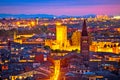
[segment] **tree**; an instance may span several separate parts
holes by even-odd
[[[51,49],[50,46],[44,46],[45,51],[46,50],[50,50]]]
[[[47,33],[47,26],[42,26],[40,27],[42,32]]]

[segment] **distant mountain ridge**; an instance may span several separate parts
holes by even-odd
[[[97,16],[95,14],[91,14],[82,16],[71,16],[63,15],[59,16],[47,14],[0,14],[0,18],[12,18],[10,17],[17,18],[38,18],[36,17],[41,18],[52,18],[56,17],[59,18],[63,18],[76,17],[80,17],[87,18],[92,17],[93,18]]]
[[[0,17],[3,18],[12,18],[10,17],[17,18],[34,18],[38,17],[43,18],[53,18],[54,16],[55,15],[42,14],[0,14]]]

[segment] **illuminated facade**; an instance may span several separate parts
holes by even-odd
[[[98,41],[100,42],[94,41],[93,41],[90,47],[90,51],[97,52],[108,52],[118,54],[120,53],[120,43],[118,42],[102,42]]]
[[[61,50],[65,50],[69,51],[76,50],[80,51],[81,48],[80,47],[84,45],[82,44],[81,46],[81,42],[80,42],[82,38],[82,43],[86,43],[84,44],[89,45],[88,42],[88,38],[90,37],[86,36],[85,36],[81,38],[82,34],[81,31],[75,31],[72,36],[71,39],[72,43],[70,45],[70,40],[67,40],[67,27],[65,26],[60,25],[62,24],[57,24],[56,29],[56,40],[48,39],[45,40],[45,45],[50,46],[50,48],[54,50],[58,49]],[[90,48],[86,47],[86,46],[82,48],[88,48],[90,51],[95,52],[109,52],[113,53],[118,54],[120,53],[120,48],[119,44],[120,44],[119,42],[116,42],[112,43],[114,42],[100,41],[91,41],[90,46]],[[104,45],[110,45],[110,47],[108,46],[109,47],[104,47]],[[115,43],[116,47],[112,47]],[[84,30],[83,32],[85,32]]]
[[[57,23],[56,26],[56,40],[45,40],[45,45],[51,46],[50,47],[51,49],[56,50],[56,49],[63,50],[69,50],[66,48],[70,47],[69,39],[68,41],[67,38],[67,26],[64,26],[59,23]]]
[[[16,31],[15,33],[14,31],[14,35],[13,39],[14,37],[14,42],[22,44],[23,42],[23,37],[24,39],[29,38],[35,35],[33,34],[21,35],[17,35]]]
[[[74,32],[73,33],[73,34],[71,38],[72,44],[71,42],[72,46],[80,46],[80,42],[81,38],[80,40],[81,36],[81,32],[82,31],[78,30]]]
[[[59,43],[60,48],[65,47],[67,46],[66,41],[67,43],[67,27],[65,26],[57,25],[56,28],[56,38],[58,45]]]

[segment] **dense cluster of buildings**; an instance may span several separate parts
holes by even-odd
[[[60,21],[53,24],[54,26],[55,24],[55,29],[50,27],[51,28],[48,27],[48,31],[52,29],[53,32],[44,33],[38,34],[32,33],[34,34],[19,34],[18,32],[14,32],[14,35],[8,39],[4,41],[4,37],[1,37],[0,46],[0,78],[4,80],[119,80],[120,78],[120,44],[119,27],[113,28],[113,30],[111,30],[107,27],[103,28],[98,28],[98,27],[93,29],[86,25],[91,21],[93,21],[91,17],[86,24],[86,20],[82,19],[81,20],[82,24],[82,29],[81,28],[75,29],[74,26],[72,31],[68,26],[68,23],[64,24]],[[105,21],[103,20],[109,21],[109,17],[105,16],[104,17],[100,16],[96,16],[98,17],[94,19],[97,20],[99,17],[99,19]],[[66,18],[66,22],[68,22],[72,20],[76,23],[80,21],[75,18],[70,18],[72,19],[67,19]],[[38,26],[40,23],[39,19],[36,19],[34,23],[30,23]],[[44,26],[48,26],[51,24],[45,22]],[[68,37],[68,33],[72,33],[71,37],[69,39]],[[110,30],[108,33],[104,32],[108,30]],[[96,31],[100,32],[101,33],[96,33]],[[61,20],[65,20],[65,19],[61,19]],[[21,25],[21,21],[19,24]],[[54,23],[54,18],[53,21]],[[115,24],[110,24],[113,25]]]

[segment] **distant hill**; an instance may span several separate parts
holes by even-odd
[[[52,18],[56,17],[59,18],[63,18],[76,17],[80,17],[87,18],[92,17],[93,18],[97,16],[93,14],[92,14],[81,16],[71,16],[63,15],[59,16],[47,14],[0,14],[0,18],[12,18],[10,17],[17,18],[37,18],[35,17],[42,18]]]
[[[37,18],[35,17],[44,18],[53,18],[54,16],[55,15],[43,14],[0,14],[0,18],[12,18],[10,17],[17,18]]]
[[[91,18],[89,17],[94,18],[97,16],[94,14],[89,14],[89,15],[77,16],[72,16],[62,15],[57,17],[62,18],[67,18],[71,17],[82,18]]]

